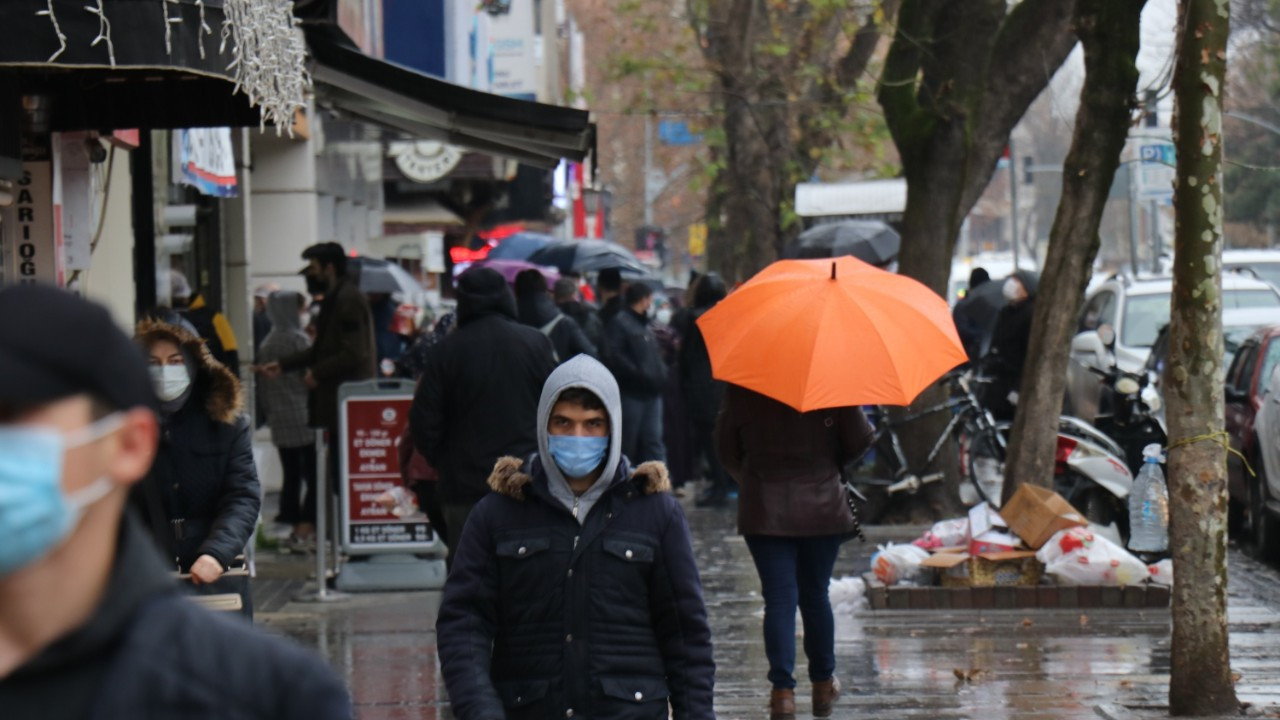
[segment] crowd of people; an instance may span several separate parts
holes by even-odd
[[[406,343],[394,363],[417,383],[400,455],[403,476],[449,549],[449,574],[438,619],[438,649],[454,715],[461,720],[558,717],[714,719],[712,636],[679,486],[705,479],[698,505],[723,506],[738,492],[737,520],[761,580],[770,718],[790,720],[796,716],[796,612],[801,613],[814,716],[828,718],[839,695],[828,587],[839,549],[858,527],[841,481],[841,468],[864,452],[873,432],[858,407],[802,413],[747,389],[717,381],[698,321],[728,294],[717,275],[697,276],[679,302],[645,281],[604,270],[597,279],[598,308],[583,300],[571,278],[550,285],[537,270],[508,281],[493,269],[473,268],[456,279],[456,308]],[[185,307],[174,313],[157,311],[127,341],[99,307],[56,289],[15,288],[0,291],[0,537],[0,705],[22,717],[82,717],[85,700],[54,697],[66,683],[101,683],[109,706],[137,718],[209,705],[195,676],[234,672],[244,717],[349,717],[349,700],[332,674],[314,657],[175,600],[173,574],[192,592],[239,592],[251,609],[247,583],[226,584],[256,525],[262,499],[240,383]],[[263,287],[255,296],[254,364],[264,414],[285,474],[278,521],[292,525],[294,545],[314,542],[315,430],[337,433],[339,386],[378,374],[377,318],[369,300],[347,276],[345,251],[332,242],[306,250],[308,294]],[[78,330],[70,340],[9,340],[30,333],[36,327]],[[66,575],[76,576],[74,598],[61,589]],[[165,662],[187,652],[199,662]],[[337,478],[337,453],[330,452],[329,471]]]

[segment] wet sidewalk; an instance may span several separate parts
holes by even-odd
[[[846,691],[836,712],[836,718],[968,718],[984,720],[1058,718],[1140,718],[1165,716],[1170,652],[1169,610],[991,610],[983,611],[864,611],[837,615],[837,670]],[[360,719],[451,719],[435,653],[434,621],[439,599],[437,593],[396,593],[354,596],[336,604],[318,605],[290,601],[290,593],[300,587],[310,565],[302,559],[261,554],[255,590],[259,624],[320,650],[349,681]],[[734,534],[733,512],[688,509],[716,643],[718,716],[724,720],[767,718],[767,668],[760,631],[763,614],[758,582],[744,542]],[[1239,699],[1252,705],[1250,715],[1280,718],[1280,573],[1231,551],[1230,620],[1233,668],[1239,675]],[[867,544],[847,544],[837,566],[836,576],[863,573],[877,542],[908,539],[918,534],[914,528],[873,528]],[[809,716],[803,657],[797,669],[800,718]]]

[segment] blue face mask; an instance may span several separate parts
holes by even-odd
[[[103,477],[70,495],[64,495],[61,486],[64,453],[68,450],[100,439],[119,427],[120,417],[114,414],[66,436],[56,430],[30,427],[0,427],[0,539],[0,579],[45,556],[59,545],[73,532],[86,508],[109,493],[115,485],[109,477]]]
[[[586,437],[563,435],[549,435],[548,440],[549,450],[556,464],[568,478],[583,478],[588,476],[602,464],[609,447],[609,437]]]

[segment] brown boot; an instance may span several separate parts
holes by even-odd
[[[834,677],[825,681],[815,682],[813,686],[813,715],[818,718],[826,718],[832,715],[833,707],[840,694],[840,682]]]
[[[770,720],[795,720],[796,716],[795,696],[793,689],[774,688],[771,695],[770,706]]]

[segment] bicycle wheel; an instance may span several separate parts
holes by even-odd
[[[968,476],[980,498],[994,508],[1000,508],[1004,482],[1005,450],[1002,439],[994,428],[983,428],[975,432],[970,438],[968,444]]]

